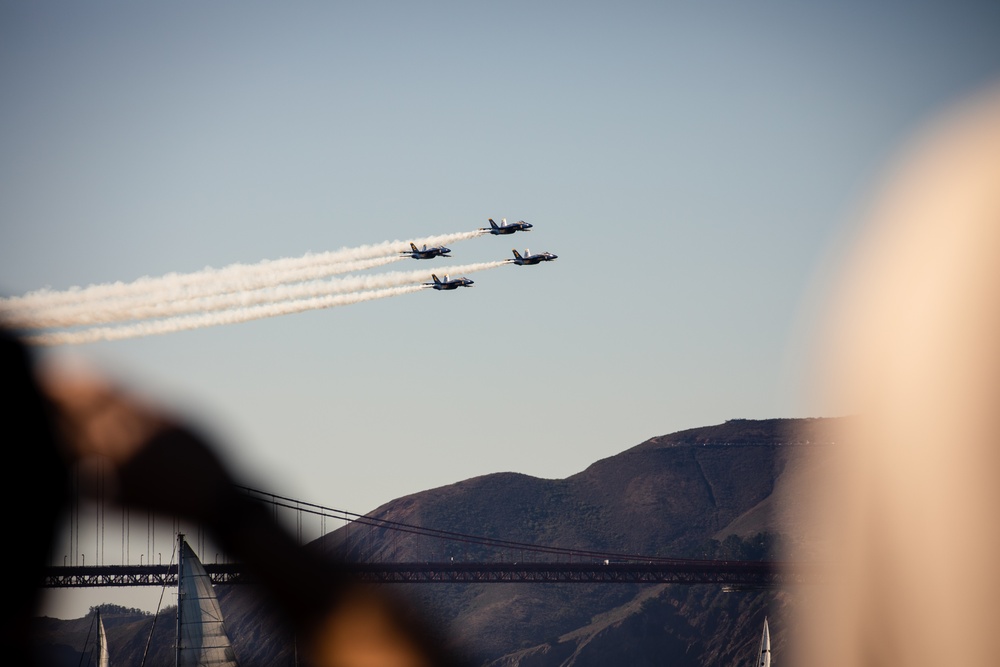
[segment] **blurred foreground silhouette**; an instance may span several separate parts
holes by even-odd
[[[12,616],[3,626],[3,644],[16,665],[35,665],[30,644],[31,622],[39,610],[43,569],[48,564],[56,528],[68,498],[69,471],[76,465],[86,474],[88,460],[95,456],[109,462],[114,473],[117,503],[190,520],[206,527],[221,547],[238,559],[261,586],[267,604],[277,610],[300,641],[302,664],[318,667],[425,667],[462,664],[448,652],[428,625],[394,601],[368,588],[353,585],[341,575],[337,566],[298,546],[293,537],[258,504],[238,489],[210,443],[185,424],[140,401],[94,375],[57,369],[37,370],[28,349],[8,333],[0,330],[0,376],[4,386],[3,419],[12,445],[4,491],[7,508],[30,506],[13,512],[9,531],[18,547],[8,549],[7,557],[14,585]]]
[[[961,106],[917,138],[884,187],[846,262],[826,324],[819,391],[829,401],[859,418],[837,443],[842,456],[837,474],[815,499],[831,559],[830,586],[810,594],[808,627],[794,662],[803,666],[997,665],[1000,646],[995,610],[1000,593],[1000,525],[996,519],[1000,504],[1000,90],[994,89]]]

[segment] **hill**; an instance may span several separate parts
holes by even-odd
[[[812,544],[795,500],[819,471],[822,457],[803,455],[823,449],[834,420],[737,420],[656,437],[594,464],[567,479],[540,479],[512,472],[490,474],[396,499],[369,513],[371,517],[459,533],[564,548],[669,557],[767,559],[778,555],[779,539],[806,554]],[[782,591],[725,592],[717,586],[596,584],[510,584],[397,586],[398,593],[410,599],[452,636],[455,648],[470,655],[474,664],[532,667],[609,664],[736,665],[753,661],[764,615],[770,617],[774,654],[781,655],[791,629],[796,601]],[[499,553],[479,545],[436,541],[425,536],[352,526],[333,532],[311,545],[332,556],[386,561],[516,560],[535,556],[512,549]],[[220,600],[241,665],[290,664],[295,649],[247,588],[220,586]],[[62,653],[65,660],[51,664],[68,664],[80,654],[67,647],[82,645],[83,620],[59,622],[47,618],[40,641],[52,656]],[[135,627],[109,626],[110,638],[140,635],[142,619],[134,619]],[[140,651],[130,648],[126,663],[139,664]],[[163,623],[165,635],[153,643],[169,642],[169,623]]]
[[[830,442],[831,420],[734,420],[654,438],[594,464],[567,479],[544,480],[514,473],[494,473],[397,499],[370,513],[371,517],[468,534],[575,549],[689,558],[720,557],[764,558],[777,556],[779,535],[801,551],[810,543],[794,498],[815,471],[811,451]],[[565,584],[488,584],[422,587],[414,593],[449,628],[458,646],[474,655],[477,662],[510,665],[576,665],[606,662],[625,646],[639,647],[635,632],[649,639],[649,645],[638,651],[660,665],[667,646],[683,646],[681,664],[725,664],[739,655],[740,647],[752,652],[765,614],[778,615],[789,600],[778,591],[723,593],[712,587],[601,585]],[[442,543],[417,535],[349,534],[343,529],[324,538],[323,547],[332,553],[345,551],[355,558],[414,561],[473,560],[498,557],[477,547]],[[781,622],[772,623],[776,652],[782,648]],[[515,560],[525,554],[509,553],[505,557]],[[634,655],[632,664],[644,664]]]

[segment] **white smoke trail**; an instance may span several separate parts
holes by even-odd
[[[45,333],[27,337],[26,341],[32,344],[45,346],[79,344],[101,341],[110,341],[152,335],[170,333],[225,324],[231,324],[312,310],[329,308],[402,295],[422,290],[424,285],[410,285],[401,287],[366,292],[332,295],[268,304],[233,310],[142,322],[120,327],[97,327],[78,331]]]
[[[406,258],[398,256],[377,258],[290,271],[264,274],[261,264],[257,275],[248,274],[227,280],[205,282],[182,286],[163,284],[141,293],[95,298],[60,305],[23,308],[12,307],[0,302],[0,319],[6,326],[26,329],[108,323],[191,312],[202,309],[192,305],[184,309],[180,304],[193,304],[210,297],[264,289],[282,284],[317,279],[339,274],[379,267]],[[233,305],[242,305],[235,296],[237,300]],[[234,306],[219,306],[213,309]]]
[[[214,293],[220,285],[231,285],[225,291],[262,287],[272,284],[323,277],[309,272],[315,269],[321,271],[334,265],[376,258],[398,258],[400,252],[409,250],[409,244],[435,246],[473,238],[482,234],[482,230],[476,230],[421,238],[410,241],[391,241],[292,258],[262,261],[256,264],[233,264],[220,269],[210,267],[188,274],[171,273],[160,277],[142,277],[130,283],[115,282],[72,288],[60,291],[45,289],[32,292],[22,296],[0,299],[0,311],[11,311],[48,308],[87,301],[144,295],[157,291],[182,291],[186,289],[201,295],[196,286],[211,285]]]
[[[157,301],[136,305],[133,300],[106,300],[83,308],[61,309],[35,314],[15,314],[6,318],[8,326],[29,329],[82,326],[155,318],[173,317],[193,313],[213,312],[309,298],[389,288],[430,280],[432,269],[403,272],[391,272],[270,287],[266,289],[228,293],[196,298],[184,298],[171,302]],[[449,267],[448,274],[460,274],[471,273],[498,267],[508,263],[504,260]]]

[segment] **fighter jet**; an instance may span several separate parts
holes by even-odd
[[[494,235],[505,235],[512,234],[518,231],[528,231],[534,226],[522,220],[515,223],[508,224],[505,218],[503,218],[500,225],[496,224],[493,219],[489,219],[491,227],[487,228],[480,228],[480,231],[488,232]]]
[[[433,283],[423,283],[424,286],[427,286],[437,290],[453,290],[459,287],[465,287],[472,286],[474,281],[463,277],[463,278],[450,279],[448,275],[445,275],[443,280],[439,279],[436,275],[432,274]]]
[[[516,249],[512,249],[514,258],[505,261],[516,264],[521,266],[526,265],[534,265],[544,261],[551,261],[557,259],[557,255],[548,252],[544,252],[532,255],[529,250],[526,249],[523,257]]]
[[[411,251],[404,251],[400,252],[400,255],[409,256],[415,259],[430,259],[439,256],[445,256],[452,251],[444,246],[428,248],[426,244],[424,244],[422,249],[418,249],[413,242],[410,243]]]

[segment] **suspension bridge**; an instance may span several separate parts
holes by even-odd
[[[811,581],[815,573],[806,567],[771,561],[683,559],[541,545],[437,529],[330,508],[244,487],[246,494],[265,505],[283,524],[292,528],[301,545],[322,538],[335,539],[346,560],[338,565],[350,576],[362,581],[378,583],[526,583],[715,584],[733,588],[769,588]],[[100,501],[86,506],[74,502],[62,540],[64,549],[46,569],[44,587],[57,588],[175,586],[177,574],[172,548],[178,531],[190,535],[214,584],[236,584],[250,581],[240,564],[212,547],[211,539],[201,528],[180,522],[146,514],[135,516],[128,508],[110,508]],[[414,562],[399,560],[402,554],[422,553],[427,559]],[[165,564],[161,549],[165,539],[170,543]]]

